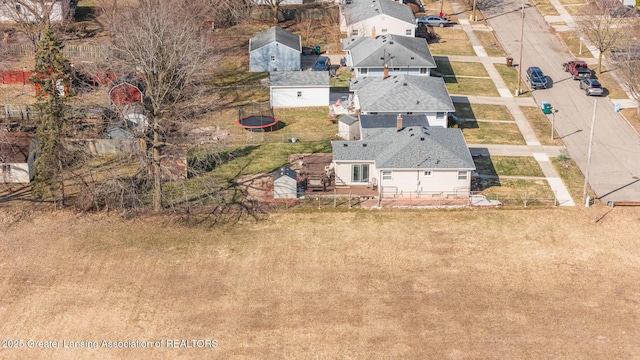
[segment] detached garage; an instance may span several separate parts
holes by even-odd
[[[272,108],[287,108],[328,106],[330,101],[330,96],[329,77],[328,72],[322,71],[312,72],[274,72],[270,73],[270,96]]]

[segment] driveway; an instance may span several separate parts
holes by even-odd
[[[614,111],[614,106],[608,98],[588,97],[579,88],[579,84],[563,71],[561,64],[573,58],[565,46],[554,34],[552,29],[533,6],[525,4],[525,24],[522,69],[523,77],[524,70],[530,66],[539,66],[552,81],[550,89],[536,90],[531,93],[538,104],[547,100],[558,111],[555,115],[555,125],[557,132],[564,142],[570,155],[576,162],[584,174],[589,174],[589,184],[601,201],[640,201],[640,138],[622,117]],[[514,64],[519,61],[521,18],[520,2],[508,2],[501,0],[493,7],[483,12],[507,54],[514,57]],[[592,118],[594,113],[594,104],[597,105],[591,158],[590,165],[587,170],[587,158]]]

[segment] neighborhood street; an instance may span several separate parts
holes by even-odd
[[[532,92],[535,101],[539,104],[543,101],[549,102],[557,112],[555,116],[555,129],[565,144],[570,155],[576,162],[584,174],[589,174],[589,184],[601,201],[640,201],[640,138],[633,128],[614,109],[614,101],[604,97],[587,97],[579,87],[578,81],[573,80],[562,68],[563,63],[573,59],[568,49],[554,34],[554,31],[532,4],[525,4],[525,19],[522,64],[519,64],[521,17],[521,3],[502,1],[483,12],[507,54],[514,58],[514,63],[522,67],[523,78],[526,69],[531,66],[539,66],[551,80],[549,89],[536,90]],[[597,104],[590,165],[588,166],[588,152],[594,104]],[[565,18],[566,23],[573,24],[572,18]],[[558,2],[553,2],[555,6],[560,6]],[[558,11],[566,16],[566,11]]]

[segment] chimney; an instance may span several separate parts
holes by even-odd
[[[389,77],[389,74],[388,65],[385,64],[384,67],[384,73],[383,78],[385,79]]]
[[[402,114],[398,114],[397,119],[397,131],[401,131],[403,128],[403,119],[401,115]]]
[[[375,27],[376,26],[372,27],[371,34],[372,39],[375,39],[376,37],[376,31]]]

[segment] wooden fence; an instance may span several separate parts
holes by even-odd
[[[103,59],[107,57],[108,53],[108,47],[100,45],[77,45],[67,44],[63,49],[63,53],[66,58],[73,59]],[[4,53],[8,55],[19,56],[34,56],[34,46],[30,44],[12,44],[6,46]]]

